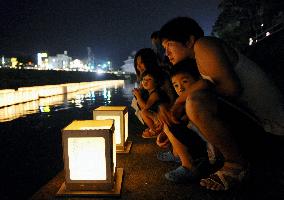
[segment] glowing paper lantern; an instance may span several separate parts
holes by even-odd
[[[15,98],[16,100],[15,94],[15,90],[13,89],[3,89],[5,90],[0,90],[0,107],[2,107],[12,105],[15,103]]]
[[[100,106],[93,111],[93,119],[97,120],[112,119],[114,120],[115,131],[116,145],[116,149],[117,153],[129,153],[132,143],[131,141],[127,141],[128,135],[128,116],[127,107],[125,106]]]
[[[65,180],[57,194],[59,196],[96,196],[105,195],[118,196],[120,195],[123,170],[122,168],[116,168],[116,153],[115,136],[113,138],[114,130],[113,120],[85,120],[81,121],[74,121],[62,130],[63,156],[64,160]]]

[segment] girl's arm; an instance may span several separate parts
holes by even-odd
[[[157,92],[153,92],[149,97],[143,109],[149,109],[153,104],[154,106],[154,102],[155,104],[159,99],[158,93]]]
[[[136,97],[137,101],[137,102],[139,105],[142,111],[144,109],[149,109],[155,102],[159,100],[159,97],[157,92],[153,92],[148,98],[147,101],[143,100],[141,93],[142,92],[138,89],[136,87],[133,91],[133,95]]]
[[[146,102],[142,99],[141,90],[138,88],[134,88],[132,91],[133,95],[134,95],[138,104],[140,108],[140,110],[144,108],[146,104]]]

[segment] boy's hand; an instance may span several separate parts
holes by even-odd
[[[170,125],[171,123],[170,117],[170,113],[167,109],[165,105],[161,105],[159,106],[158,117],[159,121],[163,123],[164,124]]]
[[[158,117],[159,121],[160,121],[165,124],[169,126],[171,126],[171,124],[175,124],[179,123],[179,119],[178,121],[173,115],[174,115],[170,110],[169,112],[169,108],[164,105],[160,105],[159,108]]]

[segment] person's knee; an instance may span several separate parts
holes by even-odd
[[[217,103],[216,98],[211,92],[200,90],[202,91],[197,91],[189,95],[186,100],[186,113],[189,119],[193,121],[198,121],[206,118],[210,115],[212,115],[216,113],[217,111]]]

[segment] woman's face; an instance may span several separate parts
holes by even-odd
[[[172,64],[174,65],[180,61],[184,60],[186,58],[190,57],[190,49],[186,46],[184,45],[180,42],[168,40],[164,40],[162,43],[162,45],[164,48],[167,56]]]
[[[137,69],[140,73],[141,75],[146,69],[145,65],[142,61],[141,56],[138,56],[137,59]]]

